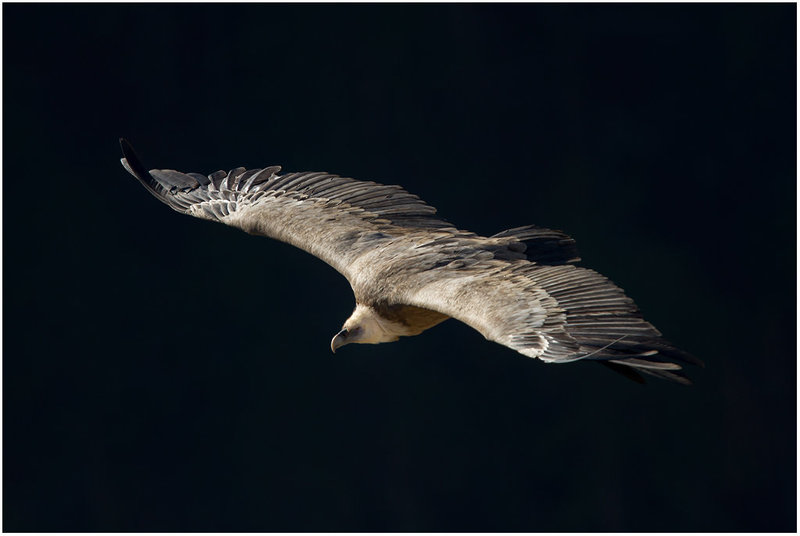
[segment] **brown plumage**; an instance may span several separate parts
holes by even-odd
[[[237,227],[251,234],[263,235],[297,246],[328,263],[348,279],[356,297],[357,308],[331,343],[332,351],[345,344],[390,342],[401,336],[415,335],[451,317],[470,325],[488,339],[545,362],[560,363],[584,359],[596,360],[631,378],[640,380],[639,372],[689,384],[680,369],[684,363],[703,365],[699,360],[671,346],[652,325],[643,320],[633,301],[609,280],[594,271],[573,265],[579,260],[573,239],[559,231],[527,226],[484,237],[458,229],[436,216],[436,210],[400,187],[355,180],[325,173],[292,173],[279,175],[280,167],[248,170],[239,167],[227,173],[219,171],[208,176],[171,170],[145,170],[126,141],[121,139],[124,166],[157,198],[179,212]]]

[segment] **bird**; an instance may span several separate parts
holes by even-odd
[[[683,384],[692,383],[683,369],[686,364],[704,366],[702,361],[670,344],[655,327],[646,321],[631,298],[605,276],[576,264],[581,260],[574,240],[562,231],[531,225],[509,229],[487,237],[459,229],[437,215],[437,210],[399,186],[357,180],[323,172],[281,173],[281,166],[249,169],[242,167],[207,175],[164,169],[146,169],[128,141],[120,137],[123,167],[159,200],[180,213],[220,223],[291,244],[325,261],[348,280],[355,296],[355,309],[329,343],[332,353],[349,343],[374,344],[397,341],[400,337],[415,336],[451,318],[467,324],[489,340],[546,363],[595,361],[638,383],[645,383],[642,373]]]

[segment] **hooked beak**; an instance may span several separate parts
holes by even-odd
[[[347,340],[348,330],[343,328],[340,332],[335,335],[331,341],[331,350],[335,355],[336,350],[342,346],[346,345],[349,341]]]

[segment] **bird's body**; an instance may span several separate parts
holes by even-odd
[[[154,195],[177,211],[290,243],[324,260],[347,278],[355,295],[356,309],[330,344],[333,350],[348,343],[378,343],[418,334],[451,317],[463,321],[489,339],[546,362],[564,362],[586,359],[596,360],[636,380],[638,371],[688,384],[679,363],[702,363],[668,344],[654,327],[642,319],[633,301],[599,273],[572,264],[579,260],[573,239],[561,232],[530,226],[508,230],[488,238],[460,230],[435,215],[436,210],[397,186],[388,186],[320,173],[292,173],[279,175],[280,167],[250,170],[240,168],[207,176],[166,170],[146,170],[123,139],[123,165]]]

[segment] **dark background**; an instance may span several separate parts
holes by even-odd
[[[7,531],[794,531],[796,527],[796,110],[795,5],[371,5],[302,5],[4,5],[4,181],[3,528]],[[152,198],[119,164],[118,136],[128,136],[148,166],[198,172],[282,164],[287,171],[320,170],[403,185],[460,227],[486,234],[529,223],[566,230],[577,239],[584,261],[625,288],[668,339],[707,362],[690,388],[655,380],[639,386],[592,363],[545,365],[490,342],[454,320],[418,337],[382,346],[349,346],[333,357],[328,342],[354,307],[348,283],[325,264],[284,244],[176,214]]]

